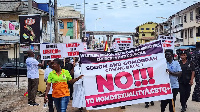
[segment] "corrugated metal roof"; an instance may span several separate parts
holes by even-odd
[[[70,18],[80,18],[81,17],[81,13],[80,12],[75,10],[73,7],[66,6],[64,7],[58,7],[58,17],[59,19]]]

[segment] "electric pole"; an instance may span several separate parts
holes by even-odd
[[[58,20],[57,7],[57,0],[54,0],[54,9],[55,7],[54,16],[54,24],[55,30],[54,28],[55,36],[55,43],[58,43],[59,42],[58,31]]]
[[[32,0],[28,0],[28,14],[32,14],[33,13],[32,10]]]
[[[52,27],[52,11],[51,10],[52,6],[50,5],[52,5],[51,0],[49,0],[49,27],[50,31],[49,29],[50,33],[50,43],[52,43],[52,29],[51,31]]]

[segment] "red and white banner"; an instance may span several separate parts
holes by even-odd
[[[161,40],[163,45],[163,48],[166,49],[174,49],[175,37],[171,36],[167,36],[159,35],[158,38],[158,40]]]
[[[62,44],[40,44],[40,48],[41,60],[52,60],[58,58],[62,59],[63,57],[63,49]]]
[[[73,43],[63,44],[63,56],[66,57],[79,57],[79,52],[82,51],[83,52],[85,47],[83,43],[81,42],[76,42],[78,43]]]
[[[68,57],[79,57],[79,52],[82,51],[82,52],[86,50],[87,50],[87,45],[81,42],[75,42],[77,43],[71,43],[65,44],[61,43],[57,44],[50,43],[52,44],[40,44],[40,48],[41,60],[52,60],[56,58],[58,58],[62,59]]]
[[[169,75],[166,72],[167,65],[166,64],[166,60],[164,55],[162,46],[161,41],[155,41],[142,45],[141,45],[136,48],[129,49],[125,51],[113,52],[80,52],[80,61],[82,65],[82,72],[84,75],[84,81],[85,94],[86,106],[87,110],[94,110],[110,108],[122,106],[127,105],[142,103],[151,101],[155,101],[167,99],[172,99],[172,93],[170,85]]]

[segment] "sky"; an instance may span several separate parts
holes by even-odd
[[[195,3],[199,2],[199,0],[85,0],[86,5],[85,6],[86,12],[85,10],[86,18],[86,30],[89,31],[114,31],[135,32],[135,28],[140,25],[147,22],[155,22],[160,23],[165,21],[165,19],[159,18],[156,17],[162,17],[167,18],[172,15],[185,8]],[[74,7],[77,11],[81,11],[82,15],[84,13],[83,8],[84,0],[58,0],[58,7],[63,6],[74,6]],[[39,3],[44,3],[50,1],[48,0],[34,0]]]

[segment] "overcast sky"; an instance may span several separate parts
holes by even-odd
[[[87,4],[86,5],[86,21],[87,31],[120,31],[135,32],[135,28],[140,25],[146,22],[150,21],[159,23],[164,21],[164,19],[158,18],[155,17],[163,17],[167,18],[172,15],[181,10],[195,3],[200,0],[85,0]],[[83,4],[84,0],[58,0],[58,6],[75,6],[76,10],[81,11],[83,14]],[[37,2],[47,2],[50,0],[34,0]],[[109,8],[114,8],[112,9],[107,9]],[[98,9],[96,10],[91,10],[93,9]],[[99,3],[102,2],[104,3]]]

